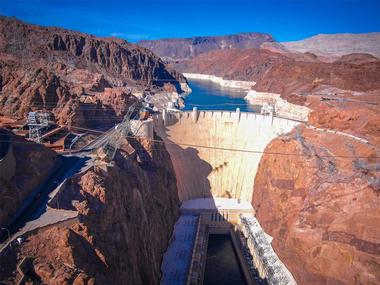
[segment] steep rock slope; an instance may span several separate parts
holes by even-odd
[[[10,137],[10,142],[15,160],[16,164],[15,175],[9,180],[0,179],[0,227],[5,227],[10,223],[17,210],[23,202],[34,189],[46,179],[54,168],[59,162],[59,158],[57,157],[56,153],[37,143],[30,142],[3,129],[0,129],[0,144],[4,143],[4,139],[6,134]],[[41,161],[45,162],[41,165]]]
[[[262,44],[267,43],[276,42],[271,35],[262,33],[241,33],[239,34],[220,36],[204,36],[188,38],[179,38],[155,40],[144,40],[137,43],[139,45],[149,49],[161,57],[169,61],[180,61],[192,58],[200,54],[208,52],[212,50],[259,48]]]
[[[159,284],[162,256],[167,247],[174,224],[178,218],[179,208],[175,177],[169,155],[162,144],[140,141],[130,141],[136,152],[136,158],[131,154],[126,142],[122,145],[113,163],[107,166],[101,163],[69,181],[60,196],[59,207],[65,209],[78,210],[80,222],[67,227],[53,227],[29,237],[21,246],[8,251],[7,255],[1,259],[0,280],[10,284],[20,277],[16,270],[16,265],[24,256],[32,257],[32,264],[28,275],[30,280],[39,281],[46,284]]]
[[[378,161],[379,151],[373,147],[342,136],[318,132],[301,127],[288,135],[274,139],[265,151],[279,153],[290,153],[295,155],[283,155],[263,154],[255,181],[252,202],[257,212],[258,219],[266,231],[274,238],[272,243],[277,253],[293,274],[299,284],[380,284],[380,214],[378,204],[380,200],[380,176],[378,170]]]
[[[380,33],[351,34],[320,34],[303,40],[291,42],[282,42],[281,44],[290,51],[303,52],[311,52],[318,55],[329,55],[340,56],[353,53],[368,53],[380,58]]]
[[[75,105],[82,104],[82,109],[98,111],[107,108],[112,112],[113,108],[99,100],[94,99],[90,105],[84,105],[82,100],[85,96],[92,97],[107,87],[128,87],[140,90],[162,90],[167,88],[181,92],[181,84],[186,82],[182,75],[168,68],[156,55],[145,49],[116,38],[99,38],[77,32],[56,28],[48,28],[27,24],[12,18],[0,17],[0,113],[7,116],[22,117],[31,109],[44,109],[53,111],[56,116],[65,120],[78,109]],[[123,96],[132,96],[127,91]]]

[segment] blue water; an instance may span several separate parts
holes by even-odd
[[[236,254],[233,245],[230,235],[209,235],[209,239],[207,253],[206,263],[204,276],[204,280],[203,284],[208,285],[246,285],[246,282]]]
[[[192,110],[194,106],[198,107],[198,110],[218,110],[235,111],[237,107],[243,112],[257,112],[258,109],[248,103],[244,98],[248,92],[246,90],[236,89],[231,88],[223,87],[216,83],[206,80],[193,80],[187,80],[192,92],[185,98],[185,108],[182,110]]]

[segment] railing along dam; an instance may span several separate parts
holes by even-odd
[[[252,113],[242,113],[238,110],[234,112],[222,111],[199,111],[195,109],[189,112],[173,113],[164,112],[154,117],[154,127],[157,133],[164,141],[167,149],[170,154],[176,174],[179,198],[183,201],[196,198],[213,197],[226,197],[240,199],[251,202],[255,176],[263,151],[270,141],[282,134],[286,133],[300,123],[297,121]]]

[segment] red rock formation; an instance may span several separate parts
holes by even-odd
[[[339,61],[329,63],[300,59],[295,60],[291,56],[272,52],[262,49],[250,49],[242,50],[233,49],[229,50],[220,50],[202,54],[189,61],[175,65],[178,69],[185,72],[211,74],[229,79],[253,81],[257,82],[254,89],[259,91],[279,93],[284,97],[291,100],[291,95],[294,93],[299,94],[303,92],[310,92],[319,85],[328,85],[347,90],[362,91],[368,91],[380,89],[380,83],[378,79],[380,72],[380,60],[374,59],[358,64],[357,59],[352,63],[353,58],[347,57]]]
[[[174,224],[178,218],[179,203],[176,186],[176,181],[169,155],[161,143],[140,142],[134,141],[132,144],[136,151],[137,159],[128,157],[128,153],[123,146],[117,154],[114,164],[106,167],[103,163],[70,180],[60,196],[60,208],[79,210],[80,222],[67,228],[54,227],[31,236],[21,246],[8,251],[1,261],[0,280],[10,284],[18,277],[15,271],[16,264],[25,256],[30,256],[33,260],[31,277],[46,284],[159,284],[160,270],[163,253],[166,249]]]
[[[256,210],[259,221],[268,234],[274,237],[272,244],[276,252],[292,273],[299,284],[380,284],[380,214],[378,205],[380,201],[380,176],[378,170],[378,152],[371,146],[337,135],[316,132],[308,129],[301,128],[288,135],[276,139],[266,148],[266,152],[290,153],[295,155],[278,155],[264,154],[256,177],[252,203]],[[349,158],[353,156],[367,158]]]
[[[158,57],[148,50],[115,38],[99,38],[77,32],[55,28],[47,28],[27,24],[12,18],[0,17],[0,89],[2,95],[0,99],[0,114],[21,118],[30,110],[43,109],[51,110],[61,122],[66,122],[77,110],[70,110],[68,115],[66,104],[73,105],[78,105],[82,102],[83,96],[90,96],[96,93],[102,93],[106,87],[120,87],[128,86],[143,90],[147,88],[154,90],[162,90],[168,84],[180,91],[180,82],[185,82],[183,76],[167,67]],[[92,106],[86,106],[86,108],[101,110],[103,107],[96,102],[91,102]],[[119,94],[120,97],[130,97],[130,94]],[[128,98],[120,98],[125,101],[132,100]],[[86,116],[85,112],[78,116]],[[113,112],[119,113],[120,109]]]
[[[373,94],[370,96],[362,98],[360,99],[363,101],[349,102],[332,105],[335,103],[325,104],[319,104],[312,109],[314,109],[309,118],[309,123],[315,126],[327,129],[337,130],[352,134],[368,140],[375,145],[380,145],[380,115],[379,110],[380,100],[380,96]],[[366,99],[372,104],[364,104]]]

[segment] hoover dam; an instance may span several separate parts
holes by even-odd
[[[235,112],[223,111],[199,111],[195,106],[192,111],[174,113],[164,110],[153,118],[155,131],[163,140],[172,160],[177,180],[178,195],[181,202],[181,217],[178,221],[173,233],[172,241],[164,257],[162,268],[163,276],[160,284],[172,284],[173,280],[179,284],[195,284],[213,282],[217,281],[208,281],[207,276],[217,276],[209,273],[210,263],[205,262],[215,239],[211,234],[224,234],[226,240],[230,236],[239,260],[244,277],[239,277],[224,282],[238,282],[236,280],[246,280],[242,284],[296,284],[292,275],[278,257],[271,246],[272,238],[266,234],[255,217],[255,211],[251,205],[255,177],[261,157],[267,144],[273,139],[290,131],[301,122],[299,121],[254,113],[243,113],[238,107]],[[222,279],[230,277],[229,267],[219,271]],[[189,263],[182,264],[175,256],[176,252]],[[187,244],[187,250],[183,250],[181,244]],[[259,276],[254,283],[254,276]],[[212,265],[219,262],[213,260]],[[192,227],[185,227],[189,223]],[[245,261],[244,255],[249,257]],[[227,272],[223,278],[223,271]]]
[[[215,3],[206,0],[194,5],[130,2],[83,4],[77,3],[45,5],[47,1],[2,1],[0,15],[0,285],[22,284],[209,285],[273,285],[380,284],[380,35],[375,24],[380,18],[369,13],[380,8],[360,5],[304,5],[303,15],[313,12],[329,14],[334,23],[337,14],[350,34],[319,35],[304,39],[299,37],[321,32],[321,21],[315,17],[300,18],[290,3],[281,3],[280,16],[263,3],[221,3],[213,14]],[[351,28],[353,11],[361,15],[361,31]],[[283,18],[294,21],[294,31],[284,30]],[[275,35],[254,31],[258,28],[264,31],[268,19],[277,24],[266,28]],[[325,22],[328,34],[337,31],[336,24]],[[190,25],[179,11],[185,11],[189,19],[203,19]],[[300,39],[296,42],[279,42],[275,38],[283,40]],[[230,35],[237,30],[247,32]]]
[[[238,108],[236,112],[220,111],[199,111],[195,108],[192,112],[172,113],[164,112],[162,116],[155,116],[155,129],[160,137],[162,137],[171,156],[176,174],[180,201],[198,198],[213,197],[224,197],[240,199],[251,203],[255,175],[263,152],[268,143],[274,138],[289,131],[300,123],[299,121],[251,113],[242,113]]]

